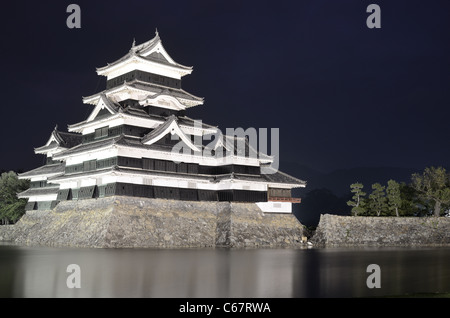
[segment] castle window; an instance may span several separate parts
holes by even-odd
[[[89,160],[91,161],[87,161],[83,162],[83,170],[86,171],[91,171],[96,169],[96,160]]]
[[[96,129],[95,130],[94,138],[96,139],[108,136],[108,126],[104,127]]]

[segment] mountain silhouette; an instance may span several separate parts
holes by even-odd
[[[307,182],[306,188],[297,191],[303,194],[315,189],[329,189],[334,194],[338,196],[343,196],[349,193],[351,183],[359,182],[364,185],[366,190],[370,189],[372,184],[377,182],[386,185],[388,180],[392,179],[398,182],[410,183],[412,173],[420,173],[421,171],[417,169],[393,167],[362,167],[346,169],[340,169],[329,172],[322,172],[308,167],[304,165],[290,162],[280,162],[280,170]]]
[[[350,184],[358,182],[363,184],[365,192],[370,193],[372,184],[379,183],[383,185],[387,185],[387,181],[391,179],[400,182],[410,183],[412,173],[420,173],[421,171],[417,169],[393,167],[362,167],[346,169],[340,169],[330,172],[322,172],[308,167],[302,164],[291,162],[280,162],[280,170],[307,182],[306,188],[300,189],[293,189],[293,197],[302,197],[302,203],[293,205],[293,212],[302,224],[309,226],[316,226],[319,220],[321,214],[330,213],[328,214],[349,215],[351,208],[347,206],[346,202],[351,199]]]

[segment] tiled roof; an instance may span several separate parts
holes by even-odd
[[[167,65],[182,68],[180,69],[192,70],[192,67],[182,65],[176,62],[172,63],[159,54],[148,54],[147,52],[151,51],[154,47],[162,42],[160,38],[158,33],[156,33],[155,37],[150,40],[143,43],[139,45],[135,45],[134,41],[131,48],[127,54],[115,61],[106,65],[107,66],[97,68],[97,71],[102,71],[108,68],[118,64],[131,58],[134,56],[147,60]]]
[[[119,139],[124,138],[123,135],[119,135],[121,136],[117,136],[99,140],[97,141],[92,142],[83,144],[80,144],[74,147],[54,155],[53,158],[57,160],[67,157],[67,156],[91,150],[107,147],[109,147],[115,144]]]
[[[128,106],[124,108],[122,108],[122,112],[129,115],[137,117],[148,118],[162,119],[162,116],[153,115],[155,116],[153,116],[148,114],[143,107],[137,106]]]
[[[193,174],[176,172],[136,169],[117,166],[112,166],[104,169],[85,172],[81,172],[68,175],[51,177],[49,180],[58,180],[69,179],[79,177],[87,177],[99,174],[103,174],[113,172],[119,172],[133,174],[145,175],[159,177],[173,177],[181,179],[193,179],[206,181],[214,183],[227,180],[232,180],[254,182],[290,184],[291,185],[303,186],[305,182],[297,179],[282,172],[278,172],[272,175],[255,175],[235,173],[231,173],[218,175],[202,174]]]
[[[50,164],[39,167],[30,171],[19,174],[19,177],[23,179],[29,178],[35,176],[57,174],[63,173],[65,169],[65,163],[57,163],[55,164]]]
[[[124,84],[138,89],[147,90],[158,94],[164,92],[175,97],[190,100],[200,101],[203,102],[204,98],[193,95],[180,88],[172,88],[151,83],[145,82],[136,79]]]
[[[283,172],[278,170],[277,171],[273,170],[276,172],[269,174],[261,174],[262,177],[269,182],[274,183],[292,184],[296,184],[302,187],[306,185],[306,181],[304,181],[289,175]]]
[[[196,96],[182,89],[172,88],[166,86],[162,86],[157,84],[141,81],[137,79],[127,82],[123,82],[121,85],[113,87],[92,95],[83,97],[83,102],[93,104],[102,94],[107,95],[111,93],[125,88],[129,88],[144,91],[151,93],[158,94],[164,94],[172,96],[178,99],[184,99],[192,102],[196,105],[204,104],[204,98]],[[150,99],[156,95],[149,95]]]
[[[179,124],[182,125],[193,127],[195,127],[201,123],[201,128],[206,129],[212,129],[217,130],[218,127],[204,123],[203,122],[203,121],[193,119],[189,117],[185,116],[178,116],[177,119]]]
[[[141,142],[144,143],[159,135],[172,124],[173,121],[176,121],[176,116],[172,115],[168,117],[165,122],[154,129],[149,133],[143,137],[142,136]]]
[[[47,195],[51,194],[55,194],[57,193],[59,189],[59,185],[57,185],[53,187],[30,188],[22,192],[17,194],[17,197],[20,198],[28,198],[32,196]]]
[[[113,116],[115,116],[119,113],[122,113],[131,116],[135,117],[153,119],[158,120],[162,122],[164,121],[164,117],[159,115],[149,114],[142,108],[134,106],[128,106],[124,108],[120,107],[118,110],[118,112],[109,114],[104,116],[94,118],[92,121],[87,121],[87,120],[77,123],[69,125],[69,129],[78,129],[89,123],[90,124],[96,123],[101,121],[105,121],[109,118]]]
[[[50,139],[53,137],[55,140],[50,143],[50,144],[35,148],[36,153],[37,152],[47,152],[58,147],[69,148],[73,147],[81,143],[82,139],[82,135],[75,133],[62,132],[58,130],[57,131],[57,127],[55,127],[51,134]]]
[[[112,166],[99,170],[95,170],[87,172],[82,172],[74,173],[67,175],[56,176],[53,178],[49,178],[50,181],[57,179],[58,180],[70,179],[78,177],[87,177],[99,174],[106,174],[114,172],[118,172],[134,174],[154,176],[167,177],[173,177],[181,179],[185,178],[209,181],[213,182],[213,177],[209,175],[193,174],[165,171],[149,170],[128,168],[126,167],[121,167],[117,166]]]
[[[63,146],[67,148],[71,148],[81,143],[82,139],[82,135],[81,134],[65,132],[57,131],[58,135],[60,136],[63,141]]]
[[[258,158],[258,159],[271,161],[273,158],[269,156],[264,153],[257,151],[249,142],[248,138],[239,136],[222,135],[222,139],[218,139],[218,141],[223,148],[228,152],[232,152],[237,155],[247,157],[254,158]],[[216,149],[220,145],[214,144],[217,145]]]
[[[273,174],[265,174],[255,175],[236,173],[232,173],[215,176],[215,180],[218,181],[232,179],[248,181],[255,182],[264,182],[284,184],[298,185],[300,187],[306,185],[306,182],[298,179],[280,171],[278,171]]]

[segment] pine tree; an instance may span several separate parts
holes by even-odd
[[[25,190],[29,187],[29,181],[25,180],[19,180],[16,173],[12,171],[1,174],[0,179],[0,219],[3,223],[16,222],[25,212],[26,200],[17,198],[17,193],[21,192]]]
[[[415,189],[419,192],[422,197],[433,202],[434,202],[434,216],[440,216],[441,206],[450,203],[450,174],[447,173],[445,168],[441,167],[433,167],[429,168],[426,168],[422,174],[412,174],[412,184]]]
[[[366,211],[365,206],[364,195],[365,197],[366,193],[362,191],[363,185],[364,184],[358,183],[350,184],[351,192],[354,193],[353,198],[352,196],[353,201],[348,201],[347,204],[353,208],[351,210],[355,217],[356,216],[365,212]]]
[[[388,202],[388,209],[391,211],[395,211],[395,215],[399,218],[399,207],[401,206],[402,202],[400,192],[400,184],[393,180],[388,180],[388,185],[386,191]]]
[[[378,183],[376,183],[372,185],[373,192],[369,195],[369,204],[370,210],[374,211],[377,215],[378,216],[380,216],[382,212],[387,210],[387,206],[385,192],[384,193],[385,187]]]

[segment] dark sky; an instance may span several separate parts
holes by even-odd
[[[88,96],[104,89],[105,79],[96,74],[95,69],[114,61],[128,52],[134,37],[139,44],[152,38],[157,28],[167,51],[178,63],[195,67],[193,73],[183,78],[182,88],[196,95],[205,97],[205,104],[192,110],[188,115],[221,128],[280,128],[280,162],[296,162],[324,172],[339,168],[391,166],[422,169],[431,165],[450,165],[450,1],[311,0],[307,1],[133,1],[73,1],[11,1],[2,5],[1,33],[2,80],[1,143],[0,169],[32,169],[42,164],[42,156],[34,155],[33,148],[44,145],[55,125],[65,131],[68,125],[85,120],[94,106],[82,104],[82,96]],[[66,8],[71,2],[81,6],[81,29],[68,29]],[[372,2],[381,7],[381,29],[368,29],[366,8]]]

